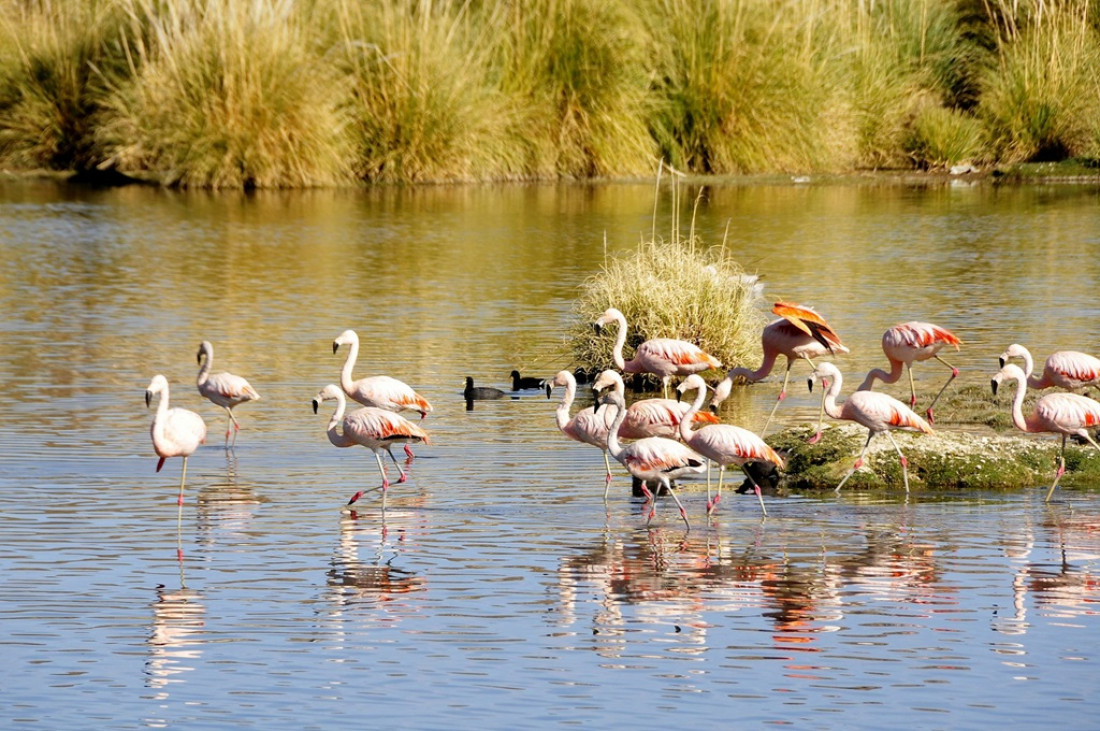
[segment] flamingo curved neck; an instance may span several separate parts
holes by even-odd
[[[567,378],[565,386],[565,393],[556,411],[556,419],[558,428],[563,431],[566,429],[570,420],[569,412],[575,398],[576,386],[576,381],[572,378]]]
[[[334,397],[337,402],[337,404],[326,430],[329,441],[335,446],[340,447],[346,447],[351,446],[355,443],[344,434],[340,433],[337,428],[342,423],[346,408],[346,400],[342,392],[337,392]]]
[[[686,443],[690,442],[695,433],[692,427],[693,418],[699,412],[706,397],[706,389],[702,387],[697,390],[695,399],[687,412],[681,417],[678,428],[681,439]]]
[[[626,362],[624,360],[623,353],[627,332],[627,326],[625,317],[620,312],[616,318],[618,325],[618,331],[613,349],[613,359],[616,367],[625,372],[637,372],[632,370],[628,370]]]
[[[205,354],[205,358],[202,359],[197,377],[197,383],[200,385],[204,384],[207,380],[212,367],[212,352],[208,349],[204,348],[202,352]]]
[[[616,414],[607,436],[607,451],[612,457],[621,462],[621,457],[624,450],[619,441],[618,434],[626,415],[625,403],[619,402],[612,402],[614,403],[604,405],[604,409],[613,406],[616,408]]]
[[[357,338],[352,340],[348,345],[348,354],[342,368],[340,377],[341,387],[346,391],[352,388],[353,380],[352,373],[359,351],[359,343]]]
[[[900,380],[904,369],[904,364],[900,361],[890,359],[891,369],[889,372],[879,368],[869,371],[863,382],[857,390],[870,390],[873,386],[876,379],[880,380],[886,384],[893,384]]]
[[[763,360],[759,368],[754,371],[744,367],[736,367],[727,372],[730,378],[735,378],[739,376],[750,382],[755,382],[761,380],[771,373],[777,360],[778,354],[775,350],[765,349]]]
[[[832,378],[832,382],[828,385],[824,400],[824,407],[825,413],[834,419],[841,419],[842,410],[836,401],[841,391],[843,379],[838,371]]]
[[[1022,407],[1026,392],[1027,385],[1026,376],[1014,375],[1013,379],[1016,385],[1016,390],[1012,404],[1012,419],[1015,426],[1022,431],[1026,432],[1033,431],[1024,416]]]

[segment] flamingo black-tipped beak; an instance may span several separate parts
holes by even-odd
[[[1006,362],[1006,358],[1002,355],[999,359],[999,367],[1003,368],[1005,366]]]
[[[351,505],[355,503],[362,495],[364,491],[359,491],[353,495],[345,505]]]
[[[551,398],[552,386],[548,383],[546,383],[545,386],[546,396],[548,400]]]
[[[716,414],[718,413],[718,407],[714,404],[710,404],[708,407],[711,413]]]
[[[319,405],[320,405],[318,400],[314,399],[313,401],[312,399],[312,405],[314,414],[318,414]]]
[[[149,407],[151,403],[152,395],[149,391],[145,391],[145,401],[147,408]]]
[[[993,396],[996,396],[997,394],[999,382],[995,377],[991,381],[991,388]]]
[[[807,379],[808,390],[811,394],[813,391],[814,380],[812,377]]]
[[[335,342],[333,342],[332,347],[333,354],[337,353],[339,347],[339,343]]]
[[[602,334],[603,327],[600,323],[596,322],[597,323],[593,323],[593,328],[596,334],[598,335]]]

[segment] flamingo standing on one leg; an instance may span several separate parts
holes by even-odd
[[[815,380],[820,381],[825,389],[825,411],[831,418],[854,421],[868,428],[869,432],[867,440],[854,465],[835,488],[837,492],[863,463],[863,458],[871,440],[878,433],[885,433],[899,456],[906,492],[909,492],[907,461],[890,432],[899,429],[918,431],[930,434],[934,432],[930,425],[903,403],[886,394],[870,391],[856,391],[841,405],[837,406],[836,399],[842,387],[842,374],[833,363],[823,362],[816,367],[808,382],[811,392]]]
[[[619,443],[618,431],[626,415],[626,407],[624,397],[612,388],[601,395],[597,404],[610,404],[616,407],[615,419],[608,434],[608,452],[642,483],[643,490],[650,501],[650,508],[647,519],[647,526],[655,514],[656,496],[645,487],[646,481],[657,481],[673,496],[686,526],[691,528],[684,508],[670,482],[677,477],[705,471],[705,460],[690,448],[674,440],[661,437],[648,437],[624,446]]]
[[[1047,357],[1041,377],[1033,375],[1034,363],[1029,350],[1020,344],[1011,344],[1000,357],[1000,363],[1002,367],[1013,357],[1022,358],[1025,364],[1024,369],[1028,387],[1040,390],[1052,387],[1057,387],[1075,392],[1083,388],[1100,385],[1100,359],[1079,351],[1058,351]]]
[[[1030,433],[1048,432],[1061,434],[1061,447],[1055,479],[1048,491],[1045,500],[1049,501],[1065,469],[1064,455],[1067,436],[1074,435],[1083,438],[1100,451],[1100,446],[1088,433],[1088,428],[1100,425],[1100,403],[1090,398],[1072,393],[1054,393],[1043,396],[1036,402],[1032,413],[1028,417],[1023,416],[1022,407],[1027,385],[1027,376],[1016,364],[1007,364],[991,379],[992,393],[996,395],[999,384],[1005,380],[1015,380],[1017,388],[1012,405],[1013,424],[1022,431]]]
[[[355,330],[347,329],[332,342],[333,354],[337,353],[339,346],[345,344],[349,346],[348,354],[340,374],[340,383],[348,397],[362,405],[397,412],[404,410],[419,411],[422,420],[433,408],[430,403],[404,382],[388,376],[376,376],[353,380],[352,373],[359,351],[359,339]],[[409,445],[405,444],[405,451],[410,459],[414,456]]]
[[[757,382],[770,374],[779,355],[785,355],[787,362],[781,390],[761,432],[765,434],[780,402],[785,399],[790,370],[796,360],[803,359],[815,368],[813,358],[829,354],[848,353],[849,349],[841,342],[839,337],[826,321],[811,308],[781,301],[774,304],[772,312],[781,316],[765,327],[761,338],[763,361],[760,367],[754,371],[740,366],[729,370],[726,378],[715,387],[710,406],[712,410],[728,397],[734,381],[740,377],[751,383]],[[814,444],[820,439],[823,419],[823,407],[819,413],[818,429],[809,442]]]
[[[197,361],[200,367],[197,377],[197,386],[199,393],[213,403],[224,408],[229,418],[226,434],[226,447],[235,446],[236,437],[240,427],[232,412],[233,407],[246,402],[260,399],[261,397],[245,378],[227,372],[211,373],[213,358],[213,348],[210,342],[204,340],[200,345],[197,355]],[[231,431],[233,436],[233,442],[230,446],[229,439]]]
[[[690,418],[701,409],[706,396],[707,385],[701,377],[693,374],[689,376],[678,387],[679,393],[698,388],[696,397],[688,413],[680,422],[679,433],[684,443],[703,456],[719,465],[719,477],[717,497],[711,502],[708,482],[707,513],[711,512],[720,502],[725,468],[729,465],[739,466],[753,485],[764,515],[767,515],[760,486],[744,467],[747,462],[769,462],[781,470],[785,467],[781,457],[757,435],[747,429],[727,424],[711,424],[693,432]]]
[[[910,408],[915,408],[916,396],[912,368],[914,362],[935,358],[950,369],[951,374],[925,412],[928,422],[934,423],[933,407],[946,388],[959,374],[958,368],[949,363],[939,355],[939,351],[949,345],[954,346],[957,352],[962,341],[950,331],[932,323],[911,321],[896,325],[886,330],[882,337],[882,348],[891,366],[889,373],[877,368],[870,371],[857,391],[872,390],[876,378],[887,384],[894,384],[901,378],[903,367],[907,368],[911,390]]]
[[[159,374],[153,377],[145,393],[145,400],[148,409],[154,396],[160,395],[160,398],[150,430],[154,450],[159,458],[156,469],[159,473],[167,458],[182,457],[183,463],[179,488],[177,527],[178,535],[182,524],[183,493],[186,474],[187,460],[197,449],[199,445],[205,443],[206,426],[202,418],[196,413],[186,409],[169,407],[169,387],[167,379]],[[178,548],[179,557],[182,558],[182,549]]]
[[[689,405],[673,399],[649,398],[633,402],[627,409],[626,415],[618,433],[619,439],[638,439],[657,436],[673,439],[679,438],[679,425],[690,409]],[[597,393],[611,387],[625,399],[625,385],[621,376],[613,370],[606,370],[599,374],[593,384],[593,391]],[[693,423],[706,424],[716,424],[720,421],[717,416],[708,412],[698,412],[692,418]]]
[[[609,308],[594,322],[598,333],[604,325],[614,322],[619,323],[613,352],[613,356],[616,367],[625,373],[651,373],[660,377],[662,384],[662,395],[667,398],[669,378],[674,375],[682,376],[722,367],[721,362],[695,345],[686,341],[668,338],[656,338],[645,341],[636,348],[634,358],[625,362],[622,351],[627,335],[627,324],[624,314],[616,308]]]
[[[607,435],[614,419],[614,411],[607,409],[597,415],[594,407],[588,407],[580,410],[570,418],[569,411],[574,400],[577,386],[575,376],[567,370],[557,372],[553,379],[544,381],[548,400],[553,387],[565,387],[565,393],[556,410],[556,419],[559,430],[573,440],[600,448],[603,453],[606,470],[605,490],[604,497],[606,502],[612,477],[607,450]]]
[[[383,498],[382,506],[384,511],[389,481],[381,455],[383,451],[387,452],[400,473],[398,483],[406,482],[407,474],[398,463],[391,450],[391,445],[397,443],[429,443],[429,435],[424,429],[393,412],[375,407],[364,407],[345,416],[346,400],[343,391],[334,384],[329,384],[313,398],[313,409],[316,414],[323,400],[334,399],[338,403],[326,429],[329,440],[333,445],[342,448],[360,445],[370,449],[376,458],[382,479],[381,487]],[[346,505],[354,504],[367,490],[360,490],[354,494]],[[336,429],[342,425],[343,434]]]

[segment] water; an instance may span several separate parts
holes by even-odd
[[[790,725],[838,728],[980,728],[1008,713],[1017,727],[1087,727],[1097,712],[1100,492],[1062,492],[1045,505],[1042,490],[871,497],[859,493],[770,497],[766,521],[753,498],[729,494],[709,522],[699,482],[683,486],[691,532],[663,500],[649,529],[620,472],[605,507],[600,454],[556,433],[552,403],[534,392],[465,409],[460,393],[464,376],[504,388],[510,369],[544,376],[570,364],[560,342],[578,286],[611,253],[628,250],[653,230],[651,185],[532,186],[226,195],[136,189],[93,191],[46,184],[0,184],[0,295],[4,313],[0,359],[0,639],[4,660],[0,718],[8,728],[330,728],[350,721],[416,727],[670,726]],[[815,304],[853,349],[840,365],[853,375],[884,363],[877,341],[887,325],[918,317],[952,328],[966,343],[957,357],[962,383],[986,383],[1004,346],[1018,340],[1040,355],[1061,347],[1095,351],[1100,207],[1087,187],[713,186],[706,189],[695,227],[709,243],[727,239],[748,267],[763,274],[766,296]],[[330,341],[351,326],[365,342],[356,374],[388,372],[413,384],[437,409],[426,421],[434,444],[417,448],[408,483],[392,488],[383,516],[376,492],[364,497],[357,515],[340,511],[348,496],[379,481],[369,452],[329,446],[309,401],[340,369]],[[158,371],[172,384],[172,402],[203,414],[210,440],[189,462],[181,531],[175,528],[179,459],[155,473],[143,389]],[[243,427],[232,455],[221,449],[226,417],[195,393],[196,351],[203,338],[215,344],[214,367],[246,375],[264,399],[237,409]],[[776,380],[735,391],[723,416],[758,428],[775,397]],[[812,419],[815,402],[795,386],[778,414],[788,424]],[[917,371],[918,388],[938,386],[946,375],[929,363]],[[657,226],[668,231],[668,203],[662,200]]]

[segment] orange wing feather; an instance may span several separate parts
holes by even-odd
[[[812,337],[832,352],[836,346],[844,346],[839,337],[823,318],[811,308],[793,303],[779,301],[775,303],[772,309],[773,313],[782,317],[808,335]]]

